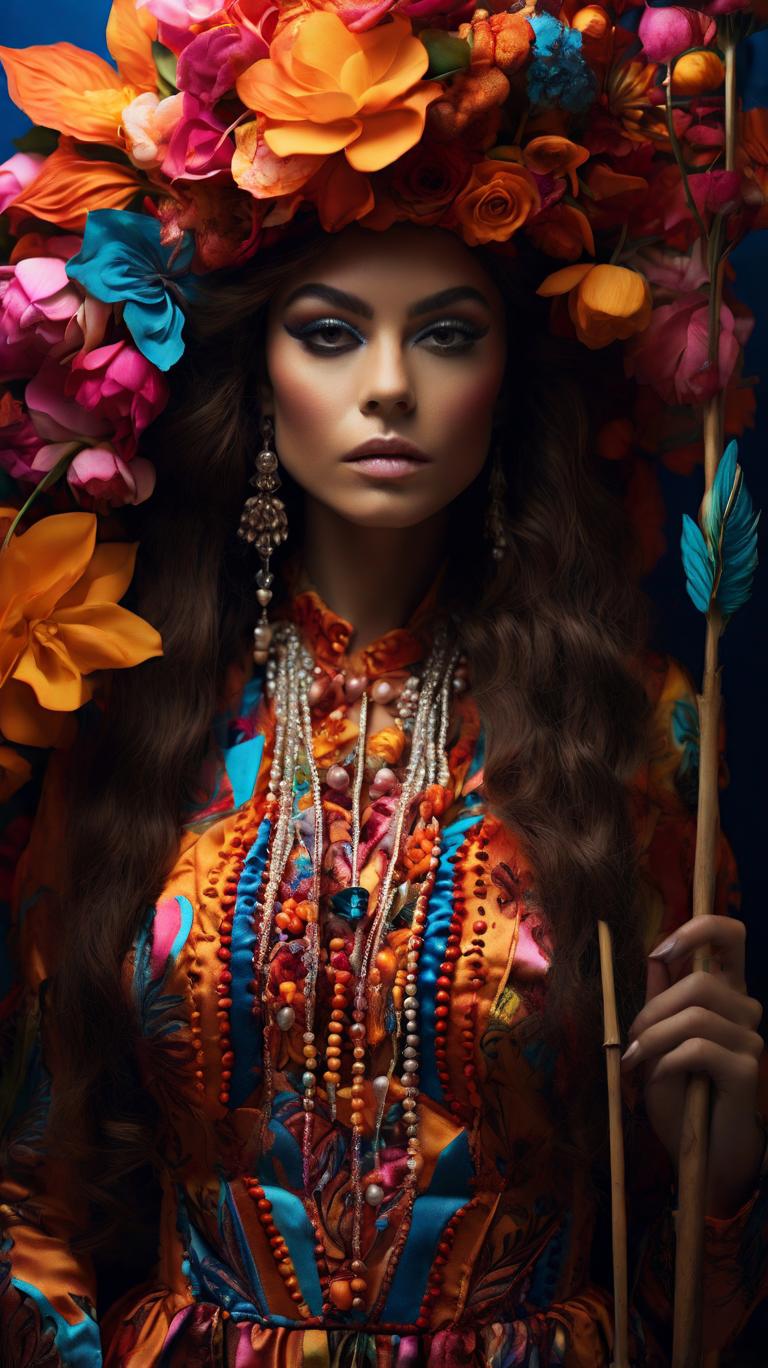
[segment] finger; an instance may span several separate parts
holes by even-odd
[[[762,1007],[759,1001],[730,987],[724,977],[712,975],[703,971],[694,971],[659,992],[646,1003],[634,1020],[629,1029],[629,1040],[636,1038],[653,1024],[670,1017],[689,1007],[704,1007],[741,1026],[755,1031],[762,1017]]]
[[[719,1091],[742,1098],[751,1097],[756,1093],[759,1067],[758,1062],[752,1055],[736,1053],[715,1042],[698,1037],[687,1040],[654,1062],[649,1082],[653,1084],[691,1073],[707,1074]]]
[[[675,932],[652,951],[649,958],[661,959],[671,968],[694,953],[700,947],[711,946],[713,954],[719,960],[723,976],[739,991],[745,991],[745,953],[746,931],[744,923],[734,918],[711,914],[693,918],[681,925]]]
[[[675,1015],[657,1023],[642,1032],[632,1043],[622,1058],[622,1066],[626,1069],[634,1068],[641,1062],[656,1058],[669,1052],[689,1039],[698,1038],[712,1041],[733,1052],[747,1054],[759,1059],[763,1049],[763,1041],[759,1034],[733,1022],[706,1008],[699,1006],[690,1006]]]

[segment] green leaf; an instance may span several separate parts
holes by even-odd
[[[177,58],[175,54],[158,41],[153,41],[152,46],[152,54],[158,76],[158,85],[157,89],[159,97],[164,98],[178,93],[177,78]]]
[[[13,140],[13,144],[19,152],[34,154],[49,155],[58,147],[59,135],[58,131],[41,126],[34,126],[21,136]]]
[[[429,58],[429,66],[426,75],[427,79],[442,79],[467,69],[470,65],[471,51],[469,44],[463,39],[440,29],[424,29],[418,36],[426,48]]]

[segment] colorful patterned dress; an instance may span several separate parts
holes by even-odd
[[[441,819],[442,843],[419,964],[421,1165],[414,1199],[404,1183],[406,1152],[395,1078],[379,1123],[379,1148],[364,1160],[383,1192],[377,1205],[364,1205],[362,1236],[368,1273],[365,1310],[350,1306],[350,1092],[344,1063],[334,1119],[320,1100],[312,1132],[309,1194],[302,1169],[301,1018],[272,1045],[271,1112],[263,1125],[264,1035],[254,989],[255,904],[267,853],[265,801],[275,720],[262,673],[232,669],[197,808],[188,813],[175,866],[135,940],[123,977],[141,1035],[141,1073],[159,1108],[162,1200],[156,1265],[97,1322],[94,1268],[69,1245],[80,1223],[61,1164],[46,1148],[46,1114],[55,1068],[55,1022],[39,1030],[40,987],[56,966],[58,833],[67,792],[67,756],[53,755],[31,831],[21,789],[5,836],[6,866],[16,845],[24,845],[11,891],[11,945],[20,976],[7,985],[3,1022],[10,1077],[0,1193],[6,1235],[0,1250],[0,1361],[5,1365],[262,1368],[453,1365],[603,1368],[609,1363],[613,1313],[604,1259],[595,1259],[596,1203],[552,1144],[557,1130],[556,1064],[525,1027],[545,996],[552,936],[518,843],[484,807],[482,735],[471,693],[457,695],[449,743],[450,782]],[[643,668],[655,711],[654,751],[631,785],[632,809],[648,891],[648,944],[689,915],[695,830],[697,716],[693,683],[676,661],[648,652]],[[631,1155],[633,1363],[659,1366],[669,1362],[672,1174],[649,1135],[647,1147]],[[707,1334],[711,1345],[730,1342],[768,1286],[768,1193],[759,1190],[732,1219],[707,1221]],[[290,612],[316,662],[394,681],[410,674],[425,655],[429,616],[423,603],[410,622],[354,655],[347,652],[354,629],[308,590],[293,596]],[[270,966],[270,990],[290,1006],[301,986],[301,911],[310,869],[312,794],[304,770],[297,775],[296,839],[280,893],[283,939]],[[351,880],[349,800],[323,784],[324,845],[321,926],[331,900]],[[404,846],[405,896],[375,965],[382,983],[397,986],[409,914],[426,856],[415,839]],[[391,794],[364,802],[360,848],[361,882],[374,897],[386,863]],[[343,703],[312,720],[317,766],[348,761],[358,732]],[[368,737],[368,751],[402,774],[409,737],[394,725]],[[718,859],[717,910],[738,913],[739,891],[731,849],[723,836]],[[381,1013],[368,1038],[387,1044],[395,991],[380,993]],[[348,947],[338,935],[320,976],[349,972]],[[327,1028],[329,992],[318,991],[319,1035]],[[376,1099],[367,1096],[367,1136],[375,1129]]]

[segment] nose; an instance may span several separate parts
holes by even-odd
[[[415,408],[416,397],[400,339],[381,337],[370,341],[362,354],[364,361],[360,397],[360,408],[362,413],[383,415],[409,413]]]

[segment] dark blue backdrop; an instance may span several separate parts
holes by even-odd
[[[750,975],[752,988],[768,1006],[768,882],[762,844],[768,840],[768,807],[762,781],[768,767],[765,672],[768,649],[764,631],[768,598],[768,478],[764,457],[768,419],[768,402],[758,395],[758,427],[740,442],[740,457],[754,504],[766,510],[759,529],[760,562],[752,600],[731,622],[722,641],[723,685],[731,783],[722,796],[722,825],[732,842],[741,872],[744,897],[743,910],[750,932]],[[702,678],[703,622],[686,597],[678,548],[683,510],[695,517],[703,487],[701,472],[691,478],[678,477],[661,468],[668,515],[667,536],[668,552],[647,583],[659,610],[659,622],[654,644],[673,653],[688,666],[697,682]],[[58,0],[55,6],[30,5],[27,0],[1,0],[0,41],[13,47],[64,39],[108,56],[103,38],[110,0]],[[734,253],[738,293],[756,314],[757,324],[748,348],[746,372],[768,376],[768,232],[755,234]],[[740,86],[746,105],[768,105],[768,32],[762,32],[741,47]],[[8,101],[0,75],[0,160],[13,151],[11,141],[28,126],[25,117]]]

